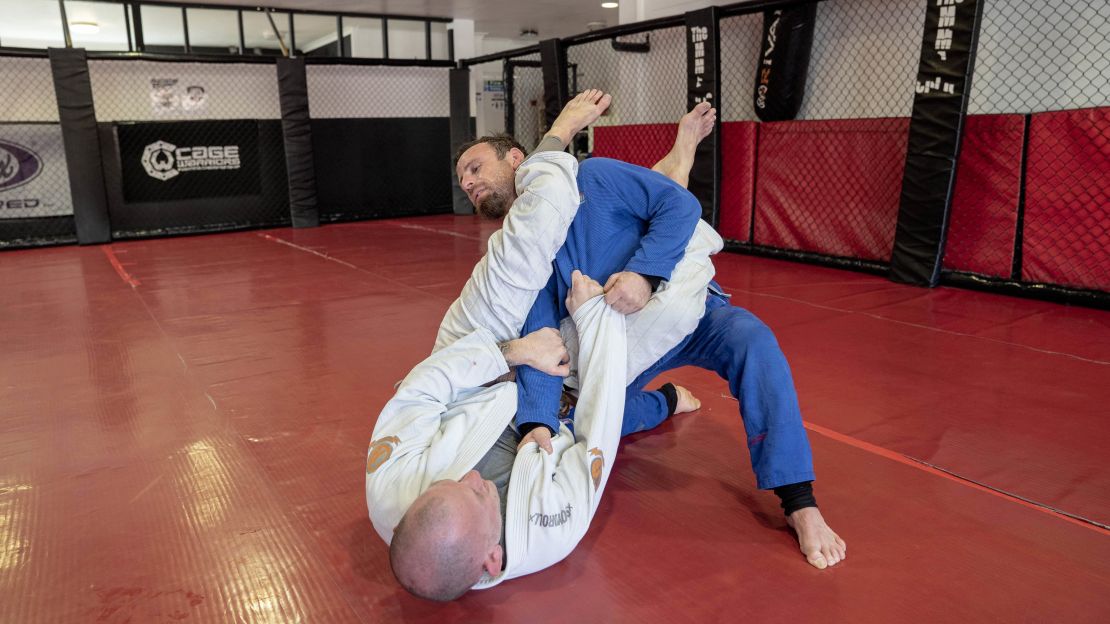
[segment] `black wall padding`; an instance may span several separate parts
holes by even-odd
[[[258,194],[220,197],[215,189],[211,196],[192,199],[169,199],[162,201],[129,202],[124,198],[120,150],[115,123],[99,123],[100,146],[102,150],[113,236],[117,238],[206,232],[257,227],[288,225],[290,221],[283,133],[280,120],[264,120],[249,122],[257,126]],[[197,121],[193,122],[173,122],[198,125],[198,129],[213,122]]]
[[[289,187],[289,202],[293,227],[314,227],[319,225],[315,171],[313,162],[311,128],[304,57],[298,58],[281,58],[276,61],[287,172]]]
[[[687,73],[688,81],[687,110],[691,110],[698,102],[707,101],[719,110],[715,130],[698,145],[694,162],[690,172],[688,188],[699,200],[702,206],[702,218],[716,228],[719,224],[720,186],[721,165],[720,136],[721,103],[719,99],[721,82],[720,64],[719,9],[715,6],[686,13],[685,24],[687,47]]]
[[[545,119],[545,127],[549,129],[573,94],[569,94],[568,71],[568,64],[566,48],[560,39],[548,39],[540,43],[541,64],[542,68],[544,85]],[[508,90],[507,95],[512,93]]]
[[[910,125],[907,152],[891,266],[891,279],[898,282],[931,287],[938,284],[944,254],[946,229],[955,185],[956,166],[969,97],[974,60],[983,7],[983,0],[966,0],[959,5],[942,7],[930,2],[926,15],[921,59]],[[936,49],[945,41],[943,50]],[[948,36],[940,37],[940,29]]]
[[[49,53],[59,114],[72,198],[77,239],[80,244],[96,244],[110,242],[109,212],[106,196],[105,181],[100,162],[100,147],[85,49],[78,48],[50,48]]]
[[[449,74],[450,122],[450,136],[451,146],[446,160],[448,164],[452,190],[452,206],[455,214],[465,215],[474,214],[474,208],[463,190],[459,187],[454,168],[453,157],[460,146],[475,138],[471,122],[470,109],[470,69],[450,69]]]
[[[763,29],[760,54],[756,73],[753,100],[756,113],[759,119],[766,122],[792,120],[797,116],[803,101],[814,34],[817,8],[815,3],[790,8],[765,11],[763,15]]]
[[[450,118],[416,118],[312,119],[312,136],[318,194],[318,204],[321,221],[338,221],[425,214],[450,213],[452,209],[451,177],[443,162],[451,156]]]

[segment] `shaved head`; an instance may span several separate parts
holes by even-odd
[[[476,472],[472,471],[458,481],[440,481],[432,484],[411,506],[395,529],[390,546],[390,561],[393,572],[399,583],[409,592],[422,598],[438,601],[449,601],[458,598],[477,583],[485,573],[496,574],[501,570],[502,554],[500,543],[501,519],[497,492],[491,482],[482,480]]]

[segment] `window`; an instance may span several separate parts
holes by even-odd
[[[389,43],[388,56],[392,59],[427,59],[425,31],[425,21],[420,21],[389,19],[387,25]]]
[[[186,8],[190,47],[192,52],[196,54],[240,54],[240,42],[238,22],[238,12],[234,10],[202,9],[191,8]]]
[[[127,24],[124,5],[113,3],[66,0],[65,8],[73,46],[89,50],[128,51],[129,47]]]
[[[343,31],[346,56],[365,58],[383,58],[382,20],[377,18],[345,17],[343,19]]]
[[[299,54],[314,56],[338,56],[337,33],[337,20],[336,16],[303,14],[294,14],[294,31],[296,47]]]
[[[242,11],[246,54],[273,56],[281,56],[282,52],[278,34],[286,47],[290,45],[289,30],[290,13],[272,11],[268,17],[265,11]],[[274,30],[276,25],[278,35]],[[273,21],[272,25],[269,16]]]
[[[432,59],[437,60],[450,60],[448,28],[448,23],[444,22],[431,22]]]
[[[65,45],[58,3],[45,0],[32,1],[20,0],[0,0],[0,46],[7,47],[37,48],[60,47]]]
[[[185,53],[185,43],[184,26],[182,16],[182,9],[178,7],[167,7],[148,5],[141,5],[141,22],[145,51],[163,53]]]

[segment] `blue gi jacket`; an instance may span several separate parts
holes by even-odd
[[[558,328],[559,322],[568,315],[565,304],[573,270],[577,269],[603,284],[612,274],[625,271],[667,279],[682,256],[701,215],[701,204],[691,193],[663,175],[645,168],[606,158],[592,158],[581,163],[577,179],[582,201],[563,246],[556,255],[553,273],[545,289],[540,292],[521,332],[522,336],[544,327]],[[562,379],[522,365],[517,371],[518,397],[517,426],[541,422],[557,432]]]

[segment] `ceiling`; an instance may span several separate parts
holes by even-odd
[[[555,37],[564,37],[588,31],[587,24],[591,22],[605,22],[607,26],[618,25],[618,8],[608,9],[600,7],[601,0],[266,0],[265,5],[275,8],[361,13],[377,13],[467,19],[475,21],[475,31],[493,37],[519,39],[523,29],[538,30],[537,40]],[[191,0],[198,3],[218,5],[223,4],[240,6],[250,4],[245,0]]]

